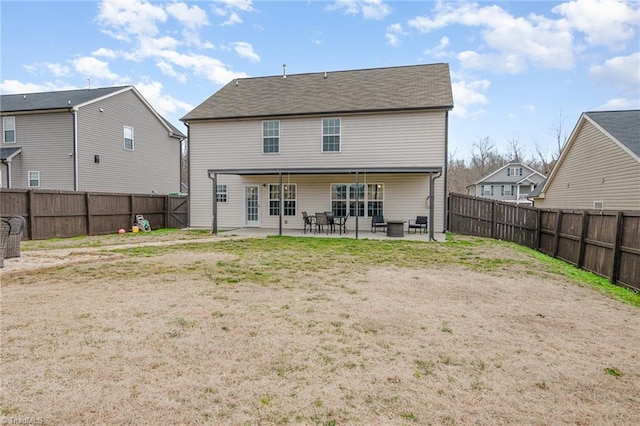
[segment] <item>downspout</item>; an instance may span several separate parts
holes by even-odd
[[[429,215],[430,216],[429,223],[429,241],[435,241],[434,234],[434,226],[435,204],[435,180],[442,176],[442,172],[438,172],[434,178],[430,172],[430,192]],[[446,215],[446,197],[445,200],[445,206],[443,209]]]
[[[283,216],[284,205],[283,196],[283,194],[282,171],[278,173],[279,177],[279,230],[279,235],[282,236]]]
[[[355,239],[358,239],[359,227],[359,216],[358,211],[359,201],[358,196],[359,198],[359,173],[356,169],[355,174],[356,193],[355,208]],[[349,208],[348,204],[346,208]]]
[[[2,163],[6,165],[7,174],[7,178],[6,180],[7,184],[7,188],[11,188],[11,160],[3,160]]]
[[[191,149],[190,144],[191,139],[190,138],[190,127],[189,123],[185,122],[184,123],[187,128],[187,138],[186,142],[187,152],[187,209],[187,228],[191,227],[190,226],[190,220],[191,218],[190,213],[191,207],[190,209],[191,203],[191,190],[190,192],[191,184],[191,157],[190,153]],[[217,194],[217,188],[216,191]]]
[[[79,191],[79,187],[78,156],[78,150],[77,121],[77,115],[78,109],[76,106],[72,106],[69,111],[73,116],[73,159],[74,163],[73,172],[73,179],[74,191]]]
[[[448,228],[448,201],[447,203],[448,195],[448,139],[448,109],[445,113],[445,147],[444,170],[444,202],[443,206],[444,218],[444,227],[443,232],[446,232]],[[441,176],[439,175],[433,179],[435,179]],[[430,239],[434,236],[430,235]]]

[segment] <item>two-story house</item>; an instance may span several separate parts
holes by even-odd
[[[585,112],[581,115],[548,179],[533,199],[536,207],[561,209],[632,210],[640,210],[640,110],[624,110],[622,111],[607,111]]]
[[[181,119],[188,125],[190,173],[190,226],[219,228],[254,227],[287,229],[303,229],[302,212],[333,211],[337,216],[351,215],[347,228],[367,228],[373,215],[405,221],[418,215],[430,215],[430,233],[445,228],[448,114],[454,105],[448,64],[407,66],[236,79],[230,82]]]
[[[533,203],[527,198],[547,177],[525,164],[518,162],[513,162],[507,164],[479,180],[472,185],[475,196],[489,198],[501,201],[530,205]]]
[[[0,97],[1,130],[2,134],[0,179],[3,188],[34,188],[79,191],[167,194],[180,191],[180,143],[186,136],[157,113],[133,86],[114,87],[35,93],[4,95]]]

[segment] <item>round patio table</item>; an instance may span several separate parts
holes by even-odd
[[[405,221],[399,220],[387,220],[387,236],[390,237],[404,237],[404,225]]]

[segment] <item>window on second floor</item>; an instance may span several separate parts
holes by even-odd
[[[341,152],[341,118],[326,118],[322,120],[322,152]]]
[[[226,184],[217,184],[216,195],[216,201],[219,203],[227,203],[228,201],[228,185]]]
[[[15,143],[16,141],[15,121],[15,117],[3,117],[3,143]]]
[[[263,137],[263,153],[279,153],[280,126],[280,122],[276,120],[272,121],[262,121]]]
[[[133,151],[134,149],[134,130],[132,127],[124,126],[124,149],[127,150]]]
[[[283,201],[284,207],[283,216],[296,216],[296,184],[285,184],[282,186],[283,190]],[[269,212],[270,216],[279,216],[280,208],[280,204],[279,185],[275,184],[269,184]]]
[[[40,172],[38,171],[29,171],[28,174],[28,187],[31,187],[36,188],[40,187]]]
[[[508,168],[507,169],[507,176],[522,176],[523,174],[523,168],[521,167],[510,167]]]

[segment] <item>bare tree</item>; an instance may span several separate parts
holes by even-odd
[[[497,153],[494,146],[489,137],[483,137],[474,143],[472,151],[471,164],[477,173],[478,179],[503,166],[506,162],[505,157]]]
[[[524,162],[524,150],[522,145],[517,136],[515,136],[507,140],[507,152],[505,158],[512,162]]]

